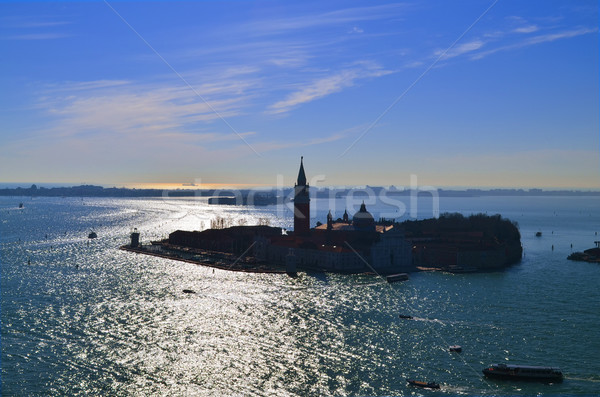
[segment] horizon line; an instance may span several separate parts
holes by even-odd
[[[18,188],[27,189],[34,185],[38,187],[51,188],[69,188],[83,186],[99,186],[103,188],[135,189],[170,190],[208,190],[231,189],[243,190],[260,189],[276,189],[280,187],[272,184],[244,183],[171,183],[166,182],[154,183],[147,183],[139,182],[114,184],[108,183],[81,182],[73,183],[35,182],[0,182],[0,189],[14,189]],[[445,185],[433,186],[423,184],[415,187],[437,190],[459,191],[472,190],[486,191],[499,190],[511,191],[509,190],[523,191],[540,190],[544,192],[557,191],[600,191],[600,187],[548,186],[500,186],[454,185]],[[355,185],[334,185],[312,186],[315,189],[355,189],[378,188],[391,188],[408,191],[412,189],[411,186],[388,184],[390,185],[378,184],[357,184]],[[288,186],[287,185],[283,188],[292,188],[292,185]]]

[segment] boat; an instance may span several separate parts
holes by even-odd
[[[459,353],[462,352],[462,347],[459,345],[453,345],[448,347],[450,352],[455,352]]]
[[[536,238],[537,237],[541,237],[542,235],[542,233],[543,232],[539,231],[535,233]]]
[[[487,377],[500,379],[519,380],[558,382],[563,381],[563,375],[560,369],[556,367],[538,366],[515,365],[499,364],[492,364],[492,365],[482,370],[483,374]]]
[[[19,203],[19,207],[21,210],[24,206],[24,205],[21,201],[21,203]]]
[[[407,379],[407,381],[410,385],[419,387],[423,388],[440,389],[440,385],[438,383],[432,382],[426,382],[409,379]]]
[[[97,238],[97,234],[93,231],[89,233],[88,236],[89,239]]]
[[[191,294],[195,294],[196,292],[194,290],[188,289],[183,289],[183,293]]]
[[[399,318],[404,319],[413,319],[413,316],[400,314],[399,317]]]
[[[405,281],[409,279],[408,274],[404,273],[400,273],[398,274],[388,275],[386,278],[386,279],[388,283],[391,283],[399,281]]]

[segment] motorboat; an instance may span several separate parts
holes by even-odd
[[[438,389],[440,389],[440,385],[438,383],[432,382],[416,381],[418,380],[407,379],[407,381],[410,385],[423,388]]]
[[[563,375],[560,369],[556,367],[519,365],[497,364],[492,364],[492,365],[482,370],[483,374],[487,377],[491,378],[515,380],[546,381],[544,382],[561,382],[563,379]]]
[[[459,345],[453,345],[448,347],[450,352],[454,352],[458,353],[462,352],[462,347]]]
[[[386,278],[386,279],[388,283],[391,283],[399,281],[405,281],[409,279],[408,274],[404,273],[399,273],[397,274],[388,275]]]

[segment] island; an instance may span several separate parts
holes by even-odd
[[[600,263],[600,241],[594,241],[596,247],[588,249],[583,252],[575,252],[569,255],[567,259],[574,261],[581,261],[593,263]]]
[[[342,229],[343,225],[352,227],[352,223],[338,224],[336,234],[332,224],[328,232],[326,225],[314,228],[309,235],[299,239],[293,232],[287,233],[281,228],[263,225],[247,226],[236,226],[200,231],[173,231],[168,238],[144,245],[139,243],[139,232],[132,233],[132,243],[122,246],[123,250],[208,266],[224,270],[269,273],[282,273],[297,271],[319,271],[339,273],[376,273],[384,275],[402,272],[427,271],[443,271],[455,273],[494,271],[503,269],[519,262],[523,256],[519,230],[516,224],[498,215],[491,216],[480,214],[468,216],[454,213],[444,214],[437,218],[396,223],[383,220],[375,223],[376,229],[371,232]]]
[[[437,218],[400,222],[382,219],[376,222],[364,203],[352,217],[346,212],[336,220],[330,210],[325,223],[318,223],[315,228],[310,228],[310,204],[309,187],[301,158],[300,168],[294,190],[294,230],[289,231],[267,225],[225,227],[223,222],[212,222],[212,228],[201,231],[190,231],[178,230],[171,233],[167,239],[152,242],[148,245],[139,245],[139,232],[131,233],[131,244],[120,247],[129,251],[196,263],[233,271],[288,273],[293,276],[299,271],[317,271],[339,273],[370,273],[386,275],[425,270],[439,270],[453,272],[487,271],[501,269],[521,261],[522,249],[518,225],[498,215],[477,214],[466,217],[460,214],[443,214]]]

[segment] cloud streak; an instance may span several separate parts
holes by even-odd
[[[520,26],[514,27],[483,33],[480,38],[474,38],[467,42],[457,45],[445,53],[440,49],[435,50],[431,56],[433,58],[439,58],[444,61],[464,56],[471,60],[478,60],[499,52],[515,50],[539,44],[560,40],[572,38],[583,35],[598,32],[598,28],[576,27],[560,31],[547,32],[542,34],[533,35],[531,34],[541,32],[545,29],[535,24],[529,24],[523,18],[513,16],[509,20],[514,23],[516,21]],[[422,65],[423,61],[416,60],[406,64],[410,67]],[[546,30],[554,28],[547,27]]]
[[[109,134],[134,134],[142,136],[176,131],[193,132],[202,129],[202,125],[220,118],[215,109],[224,117],[232,117],[240,114],[248,104],[247,92],[252,84],[247,81],[237,82],[233,80],[217,81],[197,85],[196,90],[211,99],[210,106],[199,98],[187,87],[178,86],[169,81],[163,83],[143,84],[120,80],[100,80],[75,83],[67,83],[57,87],[45,89],[37,107],[45,110],[53,120],[53,125],[47,132],[63,137],[98,133]]]
[[[265,34],[272,35],[297,30],[304,30],[319,27],[331,26],[343,24],[351,24],[362,21],[369,21],[401,15],[408,7],[406,4],[385,4],[373,6],[349,8],[321,13],[310,13],[300,16],[256,21],[242,26],[243,29],[256,34]]]
[[[66,38],[71,36],[63,33],[30,33],[28,34],[16,35],[8,36],[3,39],[7,40],[52,40]]]
[[[345,138],[346,134],[342,133],[335,133],[324,137],[314,138],[309,140],[295,141],[286,140],[280,141],[273,141],[263,142],[255,144],[258,150],[262,153],[277,150],[281,150],[291,148],[295,148],[306,147],[310,146],[319,145],[332,142]]]
[[[341,91],[345,88],[353,86],[358,80],[382,76],[393,72],[385,70],[375,64],[366,63],[359,67],[342,70],[328,76],[317,79],[306,84],[290,94],[284,99],[269,106],[267,113],[272,114],[278,114],[288,112],[299,105],[313,101]]]
[[[18,40],[22,41],[39,40],[52,40],[72,37],[72,35],[62,32],[55,31],[54,28],[61,27],[72,23],[65,20],[58,20],[50,16],[37,16],[15,15],[13,16],[4,16],[0,18],[2,29],[16,33],[6,34],[2,34],[2,40]]]
[[[515,33],[525,33],[523,34],[531,33],[535,32],[539,30],[539,27],[535,25],[527,25],[529,26],[525,26],[517,28],[512,31]]]
[[[440,60],[445,60],[463,55],[477,50],[481,48],[485,45],[485,42],[481,40],[473,40],[473,41],[461,44],[456,46],[444,53],[444,51],[440,50],[437,51],[433,54],[437,57],[441,56]]]
[[[550,33],[534,36],[518,42],[506,45],[502,45],[492,49],[475,53],[470,56],[470,59],[474,60],[478,60],[488,56],[499,52],[519,49],[539,44],[565,39],[571,38],[587,34],[598,32],[597,28],[592,29],[588,28],[579,28],[555,33]]]

